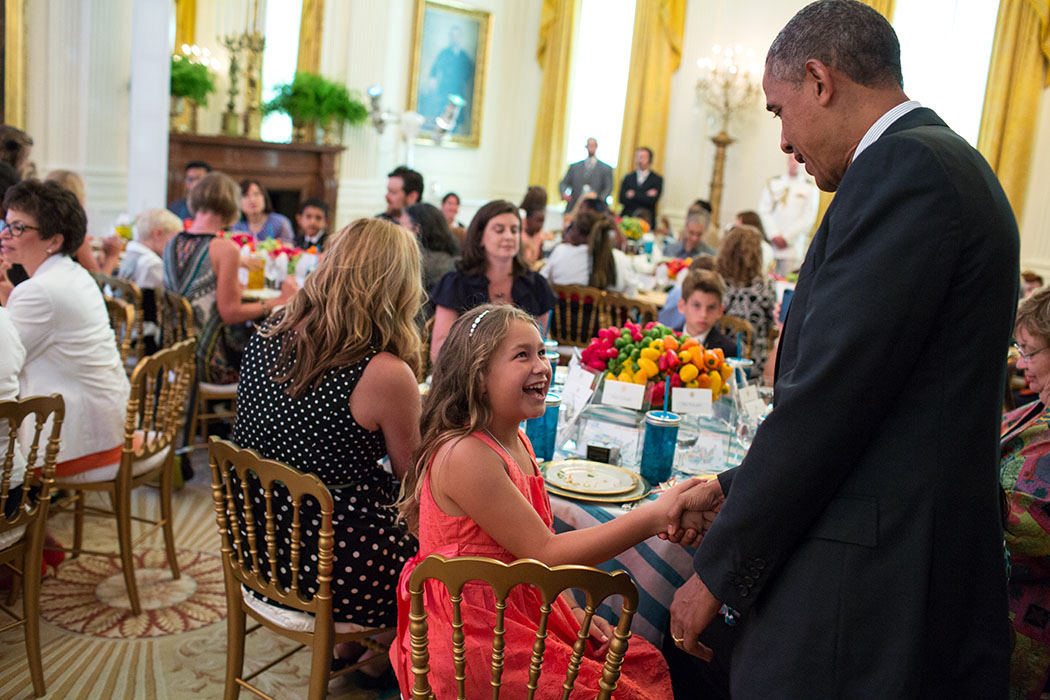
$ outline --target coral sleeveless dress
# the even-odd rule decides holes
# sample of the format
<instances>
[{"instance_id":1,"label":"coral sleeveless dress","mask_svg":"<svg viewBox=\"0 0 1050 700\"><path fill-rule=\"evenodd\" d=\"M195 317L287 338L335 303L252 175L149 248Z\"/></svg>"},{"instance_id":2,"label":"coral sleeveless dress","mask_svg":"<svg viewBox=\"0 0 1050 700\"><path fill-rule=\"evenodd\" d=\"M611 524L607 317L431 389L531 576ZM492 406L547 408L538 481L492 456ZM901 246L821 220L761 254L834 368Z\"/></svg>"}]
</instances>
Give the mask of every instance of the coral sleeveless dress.
<instances>
[{"instance_id":1,"label":"coral sleeveless dress","mask_svg":"<svg viewBox=\"0 0 1050 700\"><path fill-rule=\"evenodd\" d=\"M411 670L411 641L408 627L410 607L407 582L415 566L433 552L447 557L464 556L483 556L510 563L515 557L484 532L469 516L450 517L441 510L432 497L428 469L420 496L420 554L407 562L401 574L398 599L398 637L389 655L404 698L410 698L414 680ZM465 584L461 606L466 642L466 697L491 696L490 671L492 632L495 622L495 602L488 584L477 582ZM531 651L539 621L541 601L537 590L519 585L509 595L505 613L506 645L502 686L511 698L526 688ZM452 607L443 584L433 579L425 584L425 608L428 615L429 681L437 699L456 697L451 638ZM614 697L621 700L650 698L664 700L673 696L667 666L660 652L641 637L632 637ZM536 699L559 698L576 636L580 626L568 605L559 597L549 617L547 642L540 684ZM524 475L509 454L484 433L472 433L501 456L512 481L550 528L553 521L550 503L528 439L519 429L519 438L529 451L531 475ZM580 700L596 696L605 655L597 656L596 646L589 642L571 698Z\"/></svg>"}]
</instances>

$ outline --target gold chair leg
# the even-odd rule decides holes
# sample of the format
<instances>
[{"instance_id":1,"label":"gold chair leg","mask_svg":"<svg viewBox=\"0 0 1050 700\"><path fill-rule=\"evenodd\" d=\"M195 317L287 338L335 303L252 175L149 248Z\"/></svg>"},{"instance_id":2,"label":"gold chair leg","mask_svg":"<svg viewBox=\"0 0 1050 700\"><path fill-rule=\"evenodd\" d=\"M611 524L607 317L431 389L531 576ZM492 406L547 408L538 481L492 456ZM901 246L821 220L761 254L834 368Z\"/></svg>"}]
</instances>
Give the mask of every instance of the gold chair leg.
<instances>
[{"instance_id":1,"label":"gold chair leg","mask_svg":"<svg viewBox=\"0 0 1050 700\"><path fill-rule=\"evenodd\" d=\"M173 528L173 510L172 506L174 450L167 459L161 474L161 485L160 492L162 517L164 521L163 532L168 563L173 575L173 579L180 579L180 573L179 566L177 561Z\"/></svg>"},{"instance_id":2,"label":"gold chair leg","mask_svg":"<svg viewBox=\"0 0 1050 700\"><path fill-rule=\"evenodd\" d=\"M242 676L245 644L245 612L239 600L235 603L228 598L227 633L227 650L226 673L224 691L224 700L238 700L241 686L236 680Z\"/></svg>"},{"instance_id":3,"label":"gold chair leg","mask_svg":"<svg viewBox=\"0 0 1050 700\"><path fill-rule=\"evenodd\" d=\"M114 490L111 494L116 515L120 557L125 582L128 592L132 615L141 615L141 609L135 577L131 531L130 490L115 485Z\"/></svg>"},{"instance_id":4,"label":"gold chair leg","mask_svg":"<svg viewBox=\"0 0 1050 700\"><path fill-rule=\"evenodd\" d=\"M196 440L198 425L198 417L201 412L201 399L199 395L199 387L192 403L192 411L189 422L189 435L185 446L186 450L184 460L196 447Z\"/></svg>"},{"instance_id":5,"label":"gold chair leg","mask_svg":"<svg viewBox=\"0 0 1050 700\"><path fill-rule=\"evenodd\" d=\"M23 565L24 592L23 599L24 629L28 663L35 697L43 697L46 693L42 664L39 622L40 614L40 603L41 569L44 535L46 520L38 517L30 542L25 547Z\"/></svg>"},{"instance_id":6,"label":"gold chair leg","mask_svg":"<svg viewBox=\"0 0 1050 700\"><path fill-rule=\"evenodd\" d=\"M315 637L312 652L311 667L308 690L308 700L325 700L327 696L333 653L331 641L327 644L322 643Z\"/></svg>"},{"instance_id":7,"label":"gold chair leg","mask_svg":"<svg viewBox=\"0 0 1050 700\"><path fill-rule=\"evenodd\" d=\"M82 548L83 534L83 524L85 509L85 504L86 492L81 490L74 491L75 495L74 512L74 530L72 550L69 558L72 559L79 556Z\"/></svg>"}]
</instances>

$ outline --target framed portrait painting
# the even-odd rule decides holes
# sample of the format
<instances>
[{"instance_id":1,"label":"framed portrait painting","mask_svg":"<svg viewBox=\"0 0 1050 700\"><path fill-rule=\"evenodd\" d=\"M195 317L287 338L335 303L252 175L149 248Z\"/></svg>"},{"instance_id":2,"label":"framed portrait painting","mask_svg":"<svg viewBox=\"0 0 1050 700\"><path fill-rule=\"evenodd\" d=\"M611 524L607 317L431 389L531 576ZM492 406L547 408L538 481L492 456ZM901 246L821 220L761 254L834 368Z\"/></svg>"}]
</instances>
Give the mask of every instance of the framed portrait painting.
<instances>
[{"instance_id":1,"label":"framed portrait painting","mask_svg":"<svg viewBox=\"0 0 1050 700\"><path fill-rule=\"evenodd\" d=\"M443 1L417 0L410 72L408 108L421 114L425 120L417 142L435 144L433 136L436 121L440 116L447 118L454 105L461 105L455 126L441 143L454 146L479 147L491 21L491 13Z\"/></svg>"}]
</instances>

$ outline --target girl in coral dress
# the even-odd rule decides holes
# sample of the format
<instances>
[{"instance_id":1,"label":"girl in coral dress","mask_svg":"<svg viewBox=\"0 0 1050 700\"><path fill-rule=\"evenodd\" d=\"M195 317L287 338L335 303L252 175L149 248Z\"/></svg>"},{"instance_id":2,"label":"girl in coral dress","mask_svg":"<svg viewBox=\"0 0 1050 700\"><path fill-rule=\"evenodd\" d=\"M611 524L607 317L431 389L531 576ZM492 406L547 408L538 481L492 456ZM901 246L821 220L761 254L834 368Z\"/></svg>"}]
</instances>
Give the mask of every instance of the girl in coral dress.
<instances>
[{"instance_id":1,"label":"girl in coral dress","mask_svg":"<svg viewBox=\"0 0 1050 700\"><path fill-rule=\"evenodd\" d=\"M607 523L577 531L553 534L550 503L529 441L519 427L520 421L542 415L551 372L535 319L511 305L483 305L464 314L454 323L436 364L431 391L424 407L422 450L414 469L409 470L402 487L401 513L419 536L420 552L402 571L399 588L398 640L391 650L391 659L404 698L410 698L413 681L408 623L408 580L415 565L432 552L448 557L476 555L508 562L521 558L534 558L550 566L565 564L596 565L656 534L668 531L667 511L681 492L696 482L684 482L659 498ZM475 582L464 587L462 609L466 638L467 698L491 695L489 662L495 615L493 595L487 584ZM503 688L524 689L540 613L540 599L536 590L520 585L510 594L505 615L506 647ZM426 584L430 664L429 681L437 698L455 697L456 685L452 664L451 634L452 608L442 583L430 579ZM543 671L536 698L559 698L572 648L584 614L571 597L561 596L551 612ZM671 698L672 694L666 663L657 649L637 636L630 641L615 698ZM572 698L594 698L612 631L608 623L595 615L588 647Z\"/></svg>"}]
</instances>

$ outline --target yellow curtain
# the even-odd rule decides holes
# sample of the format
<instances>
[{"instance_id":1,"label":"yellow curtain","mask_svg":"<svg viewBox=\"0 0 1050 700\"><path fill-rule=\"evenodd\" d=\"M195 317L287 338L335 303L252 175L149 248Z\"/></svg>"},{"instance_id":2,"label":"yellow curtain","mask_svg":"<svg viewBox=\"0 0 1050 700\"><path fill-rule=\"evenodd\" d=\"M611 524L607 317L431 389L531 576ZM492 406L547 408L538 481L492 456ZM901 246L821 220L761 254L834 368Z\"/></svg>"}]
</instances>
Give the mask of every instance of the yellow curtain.
<instances>
[{"instance_id":1,"label":"yellow curtain","mask_svg":"<svg viewBox=\"0 0 1050 700\"><path fill-rule=\"evenodd\" d=\"M896 0L862 0L868 5L879 11L885 17L891 22L893 21ZM810 231L809 238L812 238L820 224L835 194L821 191L818 212L813 229Z\"/></svg>"},{"instance_id":2,"label":"yellow curtain","mask_svg":"<svg viewBox=\"0 0 1050 700\"><path fill-rule=\"evenodd\" d=\"M549 202L561 201L558 186L565 164L568 110L574 34L579 11L578 0L544 0L541 13L537 58L542 70L541 91L537 114L530 168L529 183L545 187L549 193Z\"/></svg>"},{"instance_id":3,"label":"yellow curtain","mask_svg":"<svg viewBox=\"0 0 1050 700\"><path fill-rule=\"evenodd\" d=\"M1042 88L1047 84L1047 61L1050 57L1050 0L1002 0L999 7L977 147L995 171L1018 218L1022 213L1027 186L1037 115Z\"/></svg>"},{"instance_id":4,"label":"yellow curtain","mask_svg":"<svg viewBox=\"0 0 1050 700\"><path fill-rule=\"evenodd\" d=\"M8 0L4 7L4 79L2 123L25 129L26 123L26 52L25 37L26 33L24 0Z\"/></svg>"},{"instance_id":5,"label":"yellow curtain","mask_svg":"<svg viewBox=\"0 0 1050 700\"><path fill-rule=\"evenodd\" d=\"M175 51L179 52L180 48L183 44L194 45L195 38L196 0L175 0L175 18L176 22L175 43Z\"/></svg>"},{"instance_id":6,"label":"yellow curtain","mask_svg":"<svg viewBox=\"0 0 1050 700\"><path fill-rule=\"evenodd\" d=\"M320 73L322 36L324 11L324 0L303 0L302 6L297 66L296 70L301 72Z\"/></svg>"},{"instance_id":7,"label":"yellow curtain","mask_svg":"<svg viewBox=\"0 0 1050 700\"><path fill-rule=\"evenodd\" d=\"M666 138L672 75L680 65L687 0L637 0L629 73L614 193L618 192L619 179L633 167L633 154L638 147L646 146L654 150L654 170L662 170L656 164L665 157Z\"/></svg>"}]
</instances>

